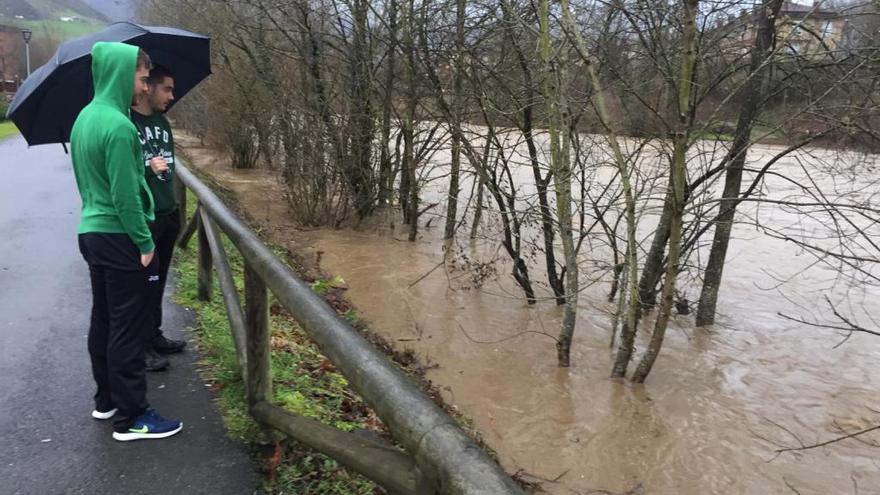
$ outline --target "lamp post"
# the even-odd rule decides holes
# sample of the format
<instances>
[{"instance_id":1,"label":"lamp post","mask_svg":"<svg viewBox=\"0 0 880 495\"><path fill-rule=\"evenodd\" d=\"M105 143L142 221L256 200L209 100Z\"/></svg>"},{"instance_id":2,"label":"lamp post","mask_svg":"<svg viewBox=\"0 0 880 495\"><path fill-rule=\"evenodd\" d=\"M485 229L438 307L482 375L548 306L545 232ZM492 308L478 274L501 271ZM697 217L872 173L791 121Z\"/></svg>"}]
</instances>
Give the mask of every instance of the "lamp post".
<instances>
[{"instance_id":1,"label":"lamp post","mask_svg":"<svg viewBox=\"0 0 880 495\"><path fill-rule=\"evenodd\" d=\"M22 29L21 33L26 46L26 52L27 74L29 78L31 71L30 60L29 45L32 35L32 31L28 29Z\"/></svg>"}]
</instances>

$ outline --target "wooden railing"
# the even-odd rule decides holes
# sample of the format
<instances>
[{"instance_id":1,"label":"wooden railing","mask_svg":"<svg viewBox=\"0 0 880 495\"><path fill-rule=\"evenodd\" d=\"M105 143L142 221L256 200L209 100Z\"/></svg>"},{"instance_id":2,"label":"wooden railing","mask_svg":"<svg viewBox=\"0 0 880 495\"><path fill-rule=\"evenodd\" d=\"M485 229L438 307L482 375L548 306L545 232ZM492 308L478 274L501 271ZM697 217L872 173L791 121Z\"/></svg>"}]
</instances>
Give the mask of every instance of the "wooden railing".
<instances>
[{"instance_id":1,"label":"wooden railing","mask_svg":"<svg viewBox=\"0 0 880 495\"><path fill-rule=\"evenodd\" d=\"M408 495L453 494L521 494L519 487L446 413L423 394L417 386L345 321L283 262L276 257L243 222L234 215L212 191L181 163L176 163L177 193L182 212L186 212L186 188L198 199L198 204L181 237L182 242L198 232L198 297L204 301L212 298L213 278L212 266L216 272L243 377L250 413L258 423L287 435L374 481L393 494ZM403 450L385 442L348 433L292 413L271 403L272 394L268 294L270 290L384 423ZM220 236L221 231L241 254L245 263L244 312Z\"/></svg>"}]
</instances>

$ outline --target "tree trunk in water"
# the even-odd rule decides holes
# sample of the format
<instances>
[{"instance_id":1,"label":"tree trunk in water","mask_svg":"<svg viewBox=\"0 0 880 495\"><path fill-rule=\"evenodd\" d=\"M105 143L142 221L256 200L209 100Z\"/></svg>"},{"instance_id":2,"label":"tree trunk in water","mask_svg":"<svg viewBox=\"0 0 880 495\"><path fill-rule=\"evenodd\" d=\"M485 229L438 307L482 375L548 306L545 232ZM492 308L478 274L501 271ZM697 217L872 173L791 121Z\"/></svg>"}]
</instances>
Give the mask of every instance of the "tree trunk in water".
<instances>
[{"instance_id":1,"label":"tree trunk in water","mask_svg":"<svg viewBox=\"0 0 880 495\"><path fill-rule=\"evenodd\" d=\"M623 321L620 334L621 336L618 350L612 370L611 376L615 378L622 378L626 376L628 366L634 352L634 345L636 330L636 325L633 325L631 321L628 319ZM627 315L631 314L628 311Z\"/></svg>"},{"instance_id":2,"label":"tree trunk in water","mask_svg":"<svg viewBox=\"0 0 880 495\"><path fill-rule=\"evenodd\" d=\"M669 259L666 266L665 275L658 312L649 346L632 377L632 382L643 383L650 372L662 346L671 313L678 269L677 265L679 260L681 244L682 216L683 204L677 200L675 210L671 218L669 244Z\"/></svg>"},{"instance_id":3,"label":"tree trunk in water","mask_svg":"<svg viewBox=\"0 0 880 495\"><path fill-rule=\"evenodd\" d=\"M579 270L572 229L571 204L571 175L567 170L564 174L558 173L554 175L556 185L557 209L560 225L560 236L562 240L566 268L565 279L565 302L564 315L557 346L558 367L570 367L570 349L576 322L579 293ZM563 144L562 159L567 161L568 155Z\"/></svg>"},{"instance_id":4,"label":"tree trunk in water","mask_svg":"<svg viewBox=\"0 0 880 495\"><path fill-rule=\"evenodd\" d=\"M476 205L470 234L470 239L475 239L477 235L478 230L481 220L483 209L485 182L485 174L480 173L478 179ZM491 141L491 134L487 137L483 155L483 164L488 164Z\"/></svg>"},{"instance_id":5,"label":"tree trunk in water","mask_svg":"<svg viewBox=\"0 0 880 495\"><path fill-rule=\"evenodd\" d=\"M460 189L461 138L460 132L454 132L452 137L451 148L451 168L446 217L444 233L444 239L451 239L455 236L457 214L458 196Z\"/></svg>"},{"instance_id":6,"label":"tree trunk in water","mask_svg":"<svg viewBox=\"0 0 880 495\"><path fill-rule=\"evenodd\" d=\"M612 377L624 377L632 354L635 334L637 303L637 287L634 282L638 276L636 232L635 198L630 180L628 163L621 150L617 131L611 120L604 97L601 81L585 41L577 29L569 8L568 0L560 0L564 31L573 38L578 53L585 65L590 79L593 92L594 107L607 136L608 143L613 153L614 161L619 171L623 188L626 207L625 215L627 230L627 273L625 278L633 282L628 284L630 291L621 342L612 372Z\"/></svg>"},{"instance_id":7,"label":"tree trunk in water","mask_svg":"<svg viewBox=\"0 0 880 495\"><path fill-rule=\"evenodd\" d=\"M628 283L627 276L627 272L622 269L624 265L621 265L621 277L619 281L621 294L618 300L617 307L612 319L612 332L608 348L613 349L616 342L617 331L619 324L620 326L621 319L625 314L627 306L627 289Z\"/></svg>"},{"instance_id":8,"label":"tree trunk in water","mask_svg":"<svg viewBox=\"0 0 880 495\"><path fill-rule=\"evenodd\" d=\"M395 75L395 58L397 47L396 39L397 33L397 0L390 0L389 25L390 36L387 66L385 77L385 90L382 114L381 142L379 170L378 201L379 206L387 206L391 199L391 187L392 181L391 177L392 169L389 149L391 132L391 120Z\"/></svg>"},{"instance_id":9,"label":"tree trunk in water","mask_svg":"<svg viewBox=\"0 0 880 495\"><path fill-rule=\"evenodd\" d=\"M498 207L498 213L502 223L503 240L502 245L514 264L512 272L515 279L525 293L528 304L536 304L536 299L529 276L527 266L521 254L521 225L516 216L514 193L505 193L498 183L496 174L491 172L488 162L495 133L494 126L486 111L485 99L479 93L476 98L488 129L488 135L482 156L476 154L468 141L463 142L465 151L469 160L473 164L481 180ZM495 160L504 163L504 167L508 167L509 163L504 156L504 148L499 146L497 150Z\"/></svg>"},{"instance_id":10,"label":"tree trunk in water","mask_svg":"<svg viewBox=\"0 0 880 495\"><path fill-rule=\"evenodd\" d=\"M403 224L408 226L411 221L410 215L411 211L409 207L410 187L409 160L407 157L407 146L412 140L411 134L408 133L409 125L405 122L401 122L400 136L404 142L404 151L400 158L400 182L398 194L399 203L403 217ZM411 147L409 149L410 155L412 152Z\"/></svg>"},{"instance_id":11,"label":"tree trunk in water","mask_svg":"<svg viewBox=\"0 0 880 495\"><path fill-rule=\"evenodd\" d=\"M417 222L417 214L418 208L417 203L418 197L418 193L413 191L416 189L416 181L414 172L415 168L413 124L407 117L401 130L404 143L403 155L401 161L401 175L400 196L401 206L404 218L404 224L409 225ZM415 197L416 203L414 208L412 203Z\"/></svg>"},{"instance_id":12,"label":"tree trunk in water","mask_svg":"<svg viewBox=\"0 0 880 495\"><path fill-rule=\"evenodd\" d=\"M333 156L338 170L346 170L347 155L344 144L337 129L334 118L334 113L328 98L327 91L322 75L323 57L319 36L314 30L309 13L309 8L304 4L298 7L301 12L303 25L305 30L303 34L307 36L309 50L308 65L319 112L327 134L333 147Z\"/></svg>"},{"instance_id":13,"label":"tree trunk in water","mask_svg":"<svg viewBox=\"0 0 880 495\"><path fill-rule=\"evenodd\" d=\"M553 218L548 199L548 185L549 177L543 179L537 156L537 149L534 143L532 124L532 111L531 106L527 106L524 110L525 135L530 155L530 159L537 190L541 215L541 220L548 284L553 292L557 305L565 304L564 283L557 270L554 246L555 230Z\"/></svg>"},{"instance_id":14,"label":"tree trunk in water","mask_svg":"<svg viewBox=\"0 0 880 495\"><path fill-rule=\"evenodd\" d=\"M407 203L406 207L408 211L409 227L408 241L412 242L416 240L418 229L419 196L414 143L414 127L416 123L417 90L416 83L415 45L412 31L414 28L416 16L414 6L414 1L410 0L408 12L409 17L404 33L404 46L407 51L407 66L408 90L406 122L406 133L404 137L404 158L403 163L404 169L403 173L407 174L409 183Z\"/></svg>"},{"instance_id":15,"label":"tree trunk in water","mask_svg":"<svg viewBox=\"0 0 880 495\"><path fill-rule=\"evenodd\" d=\"M525 293L528 305L532 305L536 303L536 297L530 279L527 266L524 260L520 257L515 259L513 274L514 277Z\"/></svg>"},{"instance_id":16,"label":"tree trunk in water","mask_svg":"<svg viewBox=\"0 0 880 495\"><path fill-rule=\"evenodd\" d=\"M352 140L348 168L348 180L355 198L355 208L359 218L363 219L373 211L372 148L373 144L374 120L372 102L372 78L371 55L367 39L367 19L368 11L367 0L355 0L353 7L353 31L352 49L353 53L352 68Z\"/></svg>"},{"instance_id":17,"label":"tree trunk in water","mask_svg":"<svg viewBox=\"0 0 880 495\"><path fill-rule=\"evenodd\" d=\"M569 367L571 344L576 323L579 279L577 257L573 238L571 205L572 201L571 186L570 138L567 111L568 107L565 97L565 73L566 61L562 50L554 57L551 44L550 27L549 0L541 0L539 18L540 26L540 55L544 68L543 82L544 96L548 103L550 150L551 159L550 168L554 180L558 225L563 247L566 271L564 299L565 303L564 316L557 343L557 359L559 367Z\"/></svg>"},{"instance_id":18,"label":"tree trunk in water","mask_svg":"<svg viewBox=\"0 0 880 495\"><path fill-rule=\"evenodd\" d=\"M533 126L533 110L536 101L532 76L528 61L518 42L517 23L506 0L501 2L507 28L506 33L508 40L514 51L523 76L523 84L525 92L525 104L522 110L522 130L529 154L529 158L538 195L539 205L544 246L544 253L548 282L556 300L557 306L565 304L563 281L558 273L554 247L555 229L552 212L549 205L548 192L549 177L542 177L541 166L534 137Z\"/></svg>"},{"instance_id":19,"label":"tree trunk in water","mask_svg":"<svg viewBox=\"0 0 880 495\"><path fill-rule=\"evenodd\" d=\"M483 208L484 181L481 176L479 179L478 186L475 210L469 238L474 240L477 236L478 230L481 220Z\"/></svg>"},{"instance_id":20,"label":"tree trunk in water","mask_svg":"<svg viewBox=\"0 0 880 495\"><path fill-rule=\"evenodd\" d=\"M669 252L660 302L650 344L632 377L632 382L643 383L650 372L662 346L672 308L682 241L681 237L684 211L686 200L686 156L689 145L688 131L692 106L691 100L694 70L696 63L696 17L699 0L683 0L683 8L682 64L678 88L677 107L677 124L673 140L674 146L669 190L671 194L671 210L669 234Z\"/></svg>"},{"instance_id":21,"label":"tree trunk in water","mask_svg":"<svg viewBox=\"0 0 880 495\"><path fill-rule=\"evenodd\" d=\"M419 202L419 191L416 170L417 164L414 156L410 156L408 170L410 186L409 193L409 219L410 217L408 240L413 243L416 240L418 232Z\"/></svg>"},{"instance_id":22,"label":"tree trunk in water","mask_svg":"<svg viewBox=\"0 0 880 495\"><path fill-rule=\"evenodd\" d=\"M656 302L656 288L662 275L665 250L670 233L672 210L672 200L671 191L667 191L662 212L655 231L651 246L647 255L641 278L638 285L638 317L640 318L642 311L653 308Z\"/></svg>"},{"instance_id":23,"label":"tree trunk in water","mask_svg":"<svg viewBox=\"0 0 880 495\"><path fill-rule=\"evenodd\" d=\"M453 128L451 156L451 168L444 239L451 239L455 235L456 226L459 185L461 154L461 127L463 72L463 68L465 9L465 0L456 0L456 46L453 90L454 94L453 109L453 120L451 124Z\"/></svg>"},{"instance_id":24,"label":"tree trunk in water","mask_svg":"<svg viewBox=\"0 0 880 495\"><path fill-rule=\"evenodd\" d=\"M608 302L614 302L621 282L621 278L625 264L619 262L615 259L615 265L613 271L613 277L611 286L609 292L608 298Z\"/></svg>"},{"instance_id":25,"label":"tree trunk in water","mask_svg":"<svg viewBox=\"0 0 880 495\"><path fill-rule=\"evenodd\" d=\"M713 242L707 264L697 312L696 325L701 326L714 324L717 300L741 186L743 170L751 136L752 126L759 111L759 105L766 93L766 81L769 71L765 63L772 48L775 36L775 21L784 0L764 0L758 19L758 32L752 52L750 69L751 77L741 89L745 99L740 113L733 145L729 153L732 158L726 171L725 184L719 208L719 213L714 222L715 229Z\"/></svg>"}]
</instances>

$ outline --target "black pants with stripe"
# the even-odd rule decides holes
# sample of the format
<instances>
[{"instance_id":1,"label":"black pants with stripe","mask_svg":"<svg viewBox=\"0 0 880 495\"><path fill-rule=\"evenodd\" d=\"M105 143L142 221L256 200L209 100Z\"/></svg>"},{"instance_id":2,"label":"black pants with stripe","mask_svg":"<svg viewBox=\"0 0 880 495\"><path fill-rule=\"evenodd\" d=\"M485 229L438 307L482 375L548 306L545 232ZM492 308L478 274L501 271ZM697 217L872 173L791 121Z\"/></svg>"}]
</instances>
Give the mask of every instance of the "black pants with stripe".
<instances>
[{"instance_id":1,"label":"black pants with stripe","mask_svg":"<svg viewBox=\"0 0 880 495\"><path fill-rule=\"evenodd\" d=\"M162 335L161 327L162 321L162 299L172 258L173 250L181 228L179 211L175 210L174 212L166 215L156 215L155 221L149 226L156 249L156 255L159 259L159 286L156 299L152 304L151 314L153 321L152 337L149 338L149 342Z\"/></svg>"},{"instance_id":2,"label":"black pants with stripe","mask_svg":"<svg viewBox=\"0 0 880 495\"><path fill-rule=\"evenodd\" d=\"M95 406L100 412L118 408L113 427L118 431L125 431L134 419L149 407L146 397L146 382L144 357L146 341L151 331L150 303L154 301L159 284L159 261L157 255L148 267L141 266L139 250L126 234L104 233L79 234L79 248L89 267L93 298L88 343L93 375L96 382Z\"/></svg>"}]
</instances>

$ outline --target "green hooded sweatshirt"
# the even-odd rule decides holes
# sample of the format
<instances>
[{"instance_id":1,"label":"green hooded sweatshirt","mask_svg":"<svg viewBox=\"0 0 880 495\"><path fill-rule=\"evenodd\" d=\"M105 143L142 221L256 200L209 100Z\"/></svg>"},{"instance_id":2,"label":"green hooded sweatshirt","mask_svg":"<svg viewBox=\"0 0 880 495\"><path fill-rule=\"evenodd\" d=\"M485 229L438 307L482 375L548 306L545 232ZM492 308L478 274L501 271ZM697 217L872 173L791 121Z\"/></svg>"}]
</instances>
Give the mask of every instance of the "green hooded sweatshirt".
<instances>
[{"instance_id":1,"label":"green hooded sweatshirt","mask_svg":"<svg viewBox=\"0 0 880 495\"><path fill-rule=\"evenodd\" d=\"M141 146L135 127L129 119L129 108L131 104L138 50L135 46L119 43L97 42L92 49L92 68L95 97L79 114L71 132L71 153L74 171L82 202L79 233L126 233L143 255L153 251L154 246L148 224L154 220L153 199L144 177Z\"/></svg>"}]
</instances>

